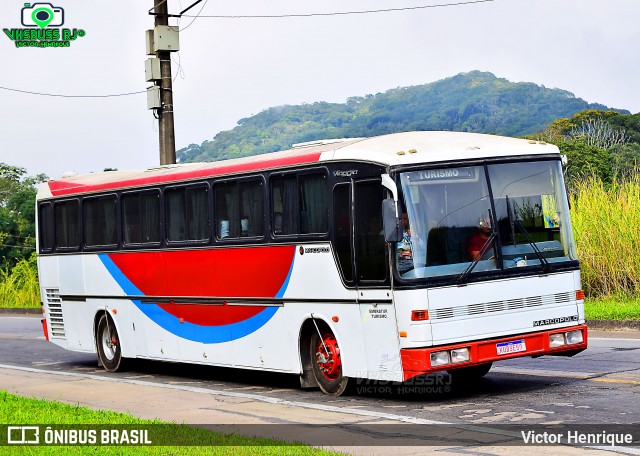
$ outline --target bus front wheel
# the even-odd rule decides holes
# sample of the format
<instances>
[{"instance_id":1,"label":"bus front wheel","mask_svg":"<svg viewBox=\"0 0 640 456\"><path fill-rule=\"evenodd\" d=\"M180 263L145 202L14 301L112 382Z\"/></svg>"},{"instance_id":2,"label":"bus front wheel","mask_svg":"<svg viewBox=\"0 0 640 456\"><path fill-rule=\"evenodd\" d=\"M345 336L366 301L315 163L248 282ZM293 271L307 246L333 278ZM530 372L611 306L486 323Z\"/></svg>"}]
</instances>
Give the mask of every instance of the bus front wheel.
<instances>
[{"instance_id":1,"label":"bus front wheel","mask_svg":"<svg viewBox=\"0 0 640 456\"><path fill-rule=\"evenodd\" d=\"M326 394L335 396L339 396L344 393L349 383L349 379L343 375L340 348L336 339L331 330L322 326L315 328L311 335L310 348L310 355L313 373L317 383L321 390Z\"/></svg>"},{"instance_id":2,"label":"bus front wheel","mask_svg":"<svg viewBox=\"0 0 640 456\"><path fill-rule=\"evenodd\" d=\"M102 314L96 327L96 342L99 361L107 371L112 372L118 371L122 366L122 360L120 339L114 323L107 314Z\"/></svg>"}]
</instances>

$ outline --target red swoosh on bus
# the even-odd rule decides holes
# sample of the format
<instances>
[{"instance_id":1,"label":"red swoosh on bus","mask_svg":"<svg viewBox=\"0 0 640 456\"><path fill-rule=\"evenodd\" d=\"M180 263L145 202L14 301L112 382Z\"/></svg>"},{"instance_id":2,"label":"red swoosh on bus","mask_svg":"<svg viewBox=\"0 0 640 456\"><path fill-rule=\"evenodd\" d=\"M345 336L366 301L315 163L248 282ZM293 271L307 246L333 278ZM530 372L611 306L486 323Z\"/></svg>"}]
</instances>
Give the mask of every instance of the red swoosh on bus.
<instances>
[{"instance_id":1,"label":"red swoosh on bus","mask_svg":"<svg viewBox=\"0 0 640 456\"><path fill-rule=\"evenodd\" d=\"M274 298L282 287L289 273L295 254L295 246L270 246L266 247L212 249L204 250L114 253L108 256L128 279L146 296L163 297L169 299L173 297L204 297L230 299L235 298ZM159 307L174 316L190 323L208 326L216 326L230 324L245 320L264 310L264 306L238 306L195 304L167 304L158 303Z\"/></svg>"}]
</instances>

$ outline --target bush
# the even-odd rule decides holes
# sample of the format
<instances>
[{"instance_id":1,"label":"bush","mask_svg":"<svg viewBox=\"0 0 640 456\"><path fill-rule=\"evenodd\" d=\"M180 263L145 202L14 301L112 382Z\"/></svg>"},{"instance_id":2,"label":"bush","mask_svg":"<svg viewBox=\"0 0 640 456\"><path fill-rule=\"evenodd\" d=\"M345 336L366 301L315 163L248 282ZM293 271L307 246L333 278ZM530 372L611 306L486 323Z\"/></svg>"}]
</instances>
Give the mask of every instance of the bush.
<instances>
[{"instance_id":1,"label":"bush","mask_svg":"<svg viewBox=\"0 0 640 456\"><path fill-rule=\"evenodd\" d=\"M640 225L640 176L636 174L624 181L615 180L609 185L595 177L575 181L570 197L572 221L578 255L581 263L583 288L589 297L617 296L640 297L640 237L637 230Z\"/></svg>"}]
</instances>

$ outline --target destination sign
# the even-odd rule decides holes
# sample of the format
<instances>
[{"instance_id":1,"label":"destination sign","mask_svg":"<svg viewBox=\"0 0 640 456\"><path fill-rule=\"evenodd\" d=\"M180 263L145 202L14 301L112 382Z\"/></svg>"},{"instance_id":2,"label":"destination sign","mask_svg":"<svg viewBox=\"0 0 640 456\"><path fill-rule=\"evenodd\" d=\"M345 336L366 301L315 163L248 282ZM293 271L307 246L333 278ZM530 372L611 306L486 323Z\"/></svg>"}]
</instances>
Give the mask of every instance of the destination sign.
<instances>
[{"instance_id":1,"label":"destination sign","mask_svg":"<svg viewBox=\"0 0 640 456\"><path fill-rule=\"evenodd\" d=\"M463 168L455 168L433 169L411 172L407 174L410 182L436 181L438 182L442 181L463 180L476 180L476 168L472 167L465 167Z\"/></svg>"}]
</instances>

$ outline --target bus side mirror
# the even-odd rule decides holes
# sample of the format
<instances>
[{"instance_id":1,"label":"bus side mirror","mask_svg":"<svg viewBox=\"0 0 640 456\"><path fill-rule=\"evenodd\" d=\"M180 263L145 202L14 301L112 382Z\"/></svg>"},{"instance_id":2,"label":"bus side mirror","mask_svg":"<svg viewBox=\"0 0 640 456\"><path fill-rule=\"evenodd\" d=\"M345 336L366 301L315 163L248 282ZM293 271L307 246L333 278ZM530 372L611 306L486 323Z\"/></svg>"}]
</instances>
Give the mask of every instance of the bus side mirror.
<instances>
[{"instance_id":1,"label":"bus side mirror","mask_svg":"<svg viewBox=\"0 0 640 456\"><path fill-rule=\"evenodd\" d=\"M382 200L382 211L384 232L385 242L400 242L403 238L403 232L402 223L399 216L400 212L397 202L390 198Z\"/></svg>"}]
</instances>

